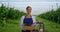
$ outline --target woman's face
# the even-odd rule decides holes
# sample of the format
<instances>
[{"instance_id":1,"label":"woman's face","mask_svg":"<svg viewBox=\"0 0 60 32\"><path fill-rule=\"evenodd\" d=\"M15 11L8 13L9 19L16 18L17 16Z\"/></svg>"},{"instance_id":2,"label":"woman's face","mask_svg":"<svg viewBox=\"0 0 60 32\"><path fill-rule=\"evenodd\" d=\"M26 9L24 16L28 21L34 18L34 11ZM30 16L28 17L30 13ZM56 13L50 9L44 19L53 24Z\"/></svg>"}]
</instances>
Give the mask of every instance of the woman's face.
<instances>
[{"instance_id":1,"label":"woman's face","mask_svg":"<svg viewBox=\"0 0 60 32\"><path fill-rule=\"evenodd\" d=\"M31 14L31 10L33 9L29 8L25 10L28 12L26 13Z\"/></svg>"}]
</instances>

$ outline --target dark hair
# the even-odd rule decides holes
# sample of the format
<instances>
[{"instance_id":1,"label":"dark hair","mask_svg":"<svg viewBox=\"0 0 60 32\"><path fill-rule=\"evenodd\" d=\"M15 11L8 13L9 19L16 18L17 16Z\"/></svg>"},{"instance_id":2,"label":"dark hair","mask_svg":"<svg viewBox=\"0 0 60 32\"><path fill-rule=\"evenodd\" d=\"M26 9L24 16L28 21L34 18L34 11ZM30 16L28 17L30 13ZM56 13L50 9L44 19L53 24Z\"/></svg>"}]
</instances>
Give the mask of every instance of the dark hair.
<instances>
[{"instance_id":1,"label":"dark hair","mask_svg":"<svg viewBox=\"0 0 60 32\"><path fill-rule=\"evenodd\" d=\"M30 6L27 6L26 9L31 8Z\"/></svg>"}]
</instances>

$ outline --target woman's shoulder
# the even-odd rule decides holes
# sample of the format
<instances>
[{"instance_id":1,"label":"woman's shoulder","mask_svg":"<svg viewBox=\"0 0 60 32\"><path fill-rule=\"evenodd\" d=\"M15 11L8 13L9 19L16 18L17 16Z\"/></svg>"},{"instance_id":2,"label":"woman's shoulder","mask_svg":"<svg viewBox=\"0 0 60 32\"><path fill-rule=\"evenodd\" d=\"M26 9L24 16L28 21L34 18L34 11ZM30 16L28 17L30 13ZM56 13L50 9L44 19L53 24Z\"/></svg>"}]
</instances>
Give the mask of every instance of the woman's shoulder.
<instances>
[{"instance_id":1,"label":"woman's shoulder","mask_svg":"<svg viewBox=\"0 0 60 32\"><path fill-rule=\"evenodd\" d=\"M34 18L36 17L32 15L32 18Z\"/></svg>"},{"instance_id":2,"label":"woman's shoulder","mask_svg":"<svg viewBox=\"0 0 60 32\"><path fill-rule=\"evenodd\" d=\"M22 18L26 17L24 16L26 15L22 16Z\"/></svg>"}]
</instances>

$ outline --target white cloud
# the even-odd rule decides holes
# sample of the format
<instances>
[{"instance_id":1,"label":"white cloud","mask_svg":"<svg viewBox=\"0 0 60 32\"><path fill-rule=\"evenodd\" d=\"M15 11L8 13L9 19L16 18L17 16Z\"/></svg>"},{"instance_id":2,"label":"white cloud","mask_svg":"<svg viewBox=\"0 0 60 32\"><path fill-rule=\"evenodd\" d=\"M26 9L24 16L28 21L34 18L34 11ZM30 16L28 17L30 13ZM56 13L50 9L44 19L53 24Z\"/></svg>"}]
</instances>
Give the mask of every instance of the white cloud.
<instances>
[{"instance_id":1,"label":"white cloud","mask_svg":"<svg viewBox=\"0 0 60 32\"><path fill-rule=\"evenodd\" d=\"M7 0L0 0L0 2L5 2L9 0Z\"/></svg>"},{"instance_id":2,"label":"white cloud","mask_svg":"<svg viewBox=\"0 0 60 32\"><path fill-rule=\"evenodd\" d=\"M16 2L60 2L60 0L0 0L0 1L4 1L7 2L5 1Z\"/></svg>"}]
</instances>

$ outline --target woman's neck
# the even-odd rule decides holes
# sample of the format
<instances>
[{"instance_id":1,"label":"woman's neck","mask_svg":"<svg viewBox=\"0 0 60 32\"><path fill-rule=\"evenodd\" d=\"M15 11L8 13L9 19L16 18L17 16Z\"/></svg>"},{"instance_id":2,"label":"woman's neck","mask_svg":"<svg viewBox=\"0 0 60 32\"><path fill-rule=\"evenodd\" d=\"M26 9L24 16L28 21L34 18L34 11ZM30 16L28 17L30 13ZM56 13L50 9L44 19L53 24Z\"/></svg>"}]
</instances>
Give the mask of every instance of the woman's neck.
<instances>
[{"instance_id":1,"label":"woman's neck","mask_svg":"<svg viewBox=\"0 0 60 32\"><path fill-rule=\"evenodd\" d=\"M26 18L30 18L31 14L27 14L26 17Z\"/></svg>"},{"instance_id":2,"label":"woman's neck","mask_svg":"<svg viewBox=\"0 0 60 32\"><path fill-rule=\"evenodd\" d=\"M27 16L31 16L31 14L27 14Z\"/></svg>"}]
</instances>

